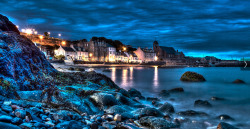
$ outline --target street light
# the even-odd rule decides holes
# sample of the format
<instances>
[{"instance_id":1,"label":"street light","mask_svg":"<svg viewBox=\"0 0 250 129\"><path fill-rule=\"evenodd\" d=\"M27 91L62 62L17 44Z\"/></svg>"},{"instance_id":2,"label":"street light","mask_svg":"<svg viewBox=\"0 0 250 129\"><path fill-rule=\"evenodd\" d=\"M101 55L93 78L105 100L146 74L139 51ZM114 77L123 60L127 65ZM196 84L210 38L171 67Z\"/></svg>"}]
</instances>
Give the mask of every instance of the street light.
<instances>
[{"instance_id":1,"label":"street light","mask_svg":"<svg viewBox=\"0 0 250 129\"><path fill-rule=\"evenodd\" d=\"M58 34L59 37L61 37L61 34Z\"/></svg>"},{"instance_id":2,"label":"street light","mask_svg":"<svg viewBox=\"0 0 250 129\"><path fill-rule=\"evenodd\" d=\"M62 41L62 45L66 45L66 42L64 41Z\"/></svg>"},{"instance_id":3,"label":"street light","mask_svg":"<svg viewBox=\"0 0 250 129\"><path fill-rule=\"evenodd\" d=\"M123 50L126 51L126 47L123 47Z\"/></svg>"},{"instance_id":4,"label":"street light","mask_svg":"<svg viewBox=\"0 0 250 129\"><path fill-rule=\"evenodd\" d=\"M155 55L155 61L159 60L158 59L157 55L156 57Z\"/></svg>"}]
</instances>

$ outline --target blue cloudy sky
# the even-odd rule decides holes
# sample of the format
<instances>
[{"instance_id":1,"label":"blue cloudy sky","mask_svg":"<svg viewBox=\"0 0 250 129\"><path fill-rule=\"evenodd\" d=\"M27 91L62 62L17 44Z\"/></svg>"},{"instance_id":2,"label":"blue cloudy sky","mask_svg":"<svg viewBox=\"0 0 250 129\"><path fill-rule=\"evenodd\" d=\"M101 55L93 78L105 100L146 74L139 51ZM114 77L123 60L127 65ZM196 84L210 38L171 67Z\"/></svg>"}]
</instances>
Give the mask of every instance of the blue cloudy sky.
<instances>
[{"instance_id":1,"label":"blue cloudy sky","mask_svg":"<svg viewBox=\"0 0 250 129\"><path fill-rule=\"evenodd\" d=\"M220 58L230 58L250 57L250 0L0 0L0 13L9 17L11 21L23 28L34 28L40 32L50 31L55 38L60 32L63 38L71 40L81 39L85 38L89 40L93 36L102 36L122 41L123 43L132 45L136 47L152 47L152 43L156 37L161 46L171 46L182 51L187 55L194 56L214 55Z\"/></svg>"}]
</instances>

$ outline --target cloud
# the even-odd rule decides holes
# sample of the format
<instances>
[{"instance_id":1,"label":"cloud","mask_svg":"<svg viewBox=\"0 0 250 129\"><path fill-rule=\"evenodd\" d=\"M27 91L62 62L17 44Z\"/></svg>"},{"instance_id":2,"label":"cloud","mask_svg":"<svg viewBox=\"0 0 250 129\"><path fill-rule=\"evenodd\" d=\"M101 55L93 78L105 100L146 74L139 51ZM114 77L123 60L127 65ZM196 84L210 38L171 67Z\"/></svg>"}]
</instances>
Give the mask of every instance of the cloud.
<instances>
[{"instance_id":1,"label":"cloud","mask_svg":"<svg viewBox=\"0 0 250 129\"><path fill-rule=\"evenodd\" d=\"M135 46L152 47L152 43L156 37L161 46L172 46L187 53L192 53L189 55L200 55L201 52L219 54L222 52L229 58L234 51L236 56L241 56L240 52L245 54L249 53L250 17L250 1L224 0L211 0L207 1L201 0L176 0L172 1L168 0L135 0L120 1L114 0L95 0L91 1L85 0L61 0L55 1L19 0L2 0L0 4L0 12L10 17L13 22L21 27L33 26L41 33L49 30L54 37L60 32L63 38L72 40L85 38L89 39L93 36L103 36L121 41L126 44L130 44Z\"/></svg>"}]
</instances>

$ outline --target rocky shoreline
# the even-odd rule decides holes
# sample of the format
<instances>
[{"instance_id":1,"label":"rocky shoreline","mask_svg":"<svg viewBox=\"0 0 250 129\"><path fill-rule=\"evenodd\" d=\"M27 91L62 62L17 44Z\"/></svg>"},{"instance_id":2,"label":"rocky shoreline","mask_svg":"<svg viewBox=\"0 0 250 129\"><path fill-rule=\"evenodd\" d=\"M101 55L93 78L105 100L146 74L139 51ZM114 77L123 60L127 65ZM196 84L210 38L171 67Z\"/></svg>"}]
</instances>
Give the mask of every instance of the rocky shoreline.
<instances>
[{"instance_id":1,"label":"rocky shoreline","mask_svg":"<svg viewBox=\"0 0 250 129\"><path fill-rule=\"evenodd\" d=\"M38 128L53 128L58 129L62 128L79 129L87 128L98 129L131 129L146 128L161 129L180 128L187 123L193 125L193 128L204 128L213 127L207 122L203 121L194 121L189 117L205 117L209 115L208 113L191 110L176 112L174 106L167 102L163 103L159 98L145 97L136 89L125 90L120 88L112 83L103 75L93 72L81 72L77 73L59 73L64 75L64 78L59 78L62 80L66 80L73 75L77 77L76 74L80 74L83 79L84 75L90 77L82 84L62 82L66 85L57 85L43 90L23 91L17 91L18 99L12 99L1 96L0 99L1 114L0 119L0 127L5 128L23 128L27 129ZM169 90L164 90L159 93L159 96L166 97L173 93L181 93L185 91L182 87ZM236 129L233 126L219 120L217 129ZM209 102L201 100L197 100L193 105L208 108L212 106ZM234 119L227 115L220 115L218 119L229 121ZM143 104L143 101L149 101L150 105ZM174 119L173 114L182 116ZM218 100L215 96L214 99Z\"/></svg>"}]
</instances>

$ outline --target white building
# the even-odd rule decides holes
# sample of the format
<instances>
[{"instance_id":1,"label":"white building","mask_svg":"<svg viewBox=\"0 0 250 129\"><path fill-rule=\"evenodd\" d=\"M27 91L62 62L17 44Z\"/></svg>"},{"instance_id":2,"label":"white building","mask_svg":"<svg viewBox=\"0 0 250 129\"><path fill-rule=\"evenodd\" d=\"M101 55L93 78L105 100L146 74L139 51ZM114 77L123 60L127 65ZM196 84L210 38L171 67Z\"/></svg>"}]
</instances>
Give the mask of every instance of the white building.
<instances>
[{"instance_id":1,"label":"white building","mask_svg":"<svg viewBox=\"0 0 250 129\"><path fill-rule=\"evenodd\" d=\"M115 62L116 60L116 48L113 46L109 44L106 44L107 50L107 61L110 62Z\"/></svg>"},{"instance_id":2,"label":"white building","mask_svg":"<svg viewBox=\"0 0 250 129\"><path fill-rule=\"evenodd\" d=\"M143 62L147 62L145 63L155 61L157 60L156 54L153 49L146 49L148 48L143 49L139 47L135 52L134 50L134 52L140 61L141 60Z\"/></svg>"},{"instance_id":3,"label":"white building","mask_svg":"<svg viewBox=\"0 0 250 129\"><path fill-rule=\"evenodd\" d=\"M79 60L88 61L88 52L85 51L84 48L71 46L72 47L68 47L60 46L59 49L55 50L55 55L61 55L65 56L65 60Z\"/></svg>"}]
</instances>

